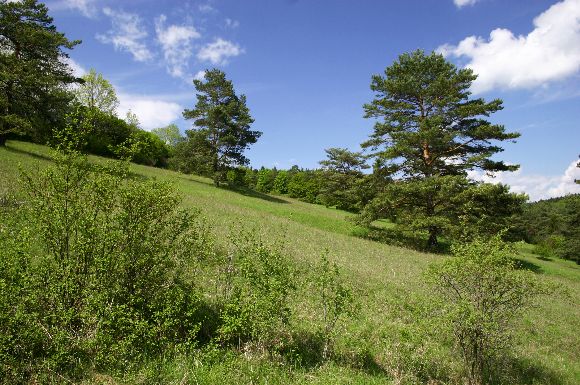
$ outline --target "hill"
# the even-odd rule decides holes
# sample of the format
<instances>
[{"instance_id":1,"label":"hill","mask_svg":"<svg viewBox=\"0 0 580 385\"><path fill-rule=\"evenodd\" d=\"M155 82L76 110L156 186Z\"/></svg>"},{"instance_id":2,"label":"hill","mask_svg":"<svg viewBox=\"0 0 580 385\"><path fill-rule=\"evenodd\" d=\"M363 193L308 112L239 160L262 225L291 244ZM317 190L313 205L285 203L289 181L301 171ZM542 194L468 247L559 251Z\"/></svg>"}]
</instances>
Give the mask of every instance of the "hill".
<instances>
[{"instance_id":1,"label":"hill","mask_svg":"<svg viewBox=\"0 0 580 385\"><path fill-rule=\"evenodd\" d=\"M229 236L241 228L257 230L267 242L282 243L284 252L299 265L308 268L328 249L330 260L336 262L353 287L359 305L357 314L346 323L337 341L337 348L343 358L339 362L310 367L303 365L290 366L260 357L233 353L210 364L185 357L145 364L127 379L115 379L97 374L89 381L94 383L122 381L134 382L213 383L218 379L223 383L386 383L402 383L427 382L427 378L417 378L397 369L403 367L432 366L423 372L436 374L438 370L453 374L457 365L449 353L451 347L436 345L431 339L419 340L414 320L429 290L423 283L423 273L428 265L445 257L386 245L358 237L364 230L345 220L351 214L279 196L215 188L209 179L133 164L130 170L138 176L171 182L183 196L183 206L199 208L210 223L219 245L226 250L229 246ZM510 368L512 383L580 384L580 267L571 261L541 259L531 253L532 248L522 243L520 258L524 266L532 270L543 280L559 284L558 294L543 299L522 319ZM20 142L9 142L6 148L0 148L0 198L7 193L19 195L18 169L31 170L46 167L51 163L47 147ZM309 300L311 288L306 281L298 288L304 295L295 297L296 319L306 330L315 305ZM102 162L102 158L90 157L93 162Z\"/></svg>"}]
</instances>

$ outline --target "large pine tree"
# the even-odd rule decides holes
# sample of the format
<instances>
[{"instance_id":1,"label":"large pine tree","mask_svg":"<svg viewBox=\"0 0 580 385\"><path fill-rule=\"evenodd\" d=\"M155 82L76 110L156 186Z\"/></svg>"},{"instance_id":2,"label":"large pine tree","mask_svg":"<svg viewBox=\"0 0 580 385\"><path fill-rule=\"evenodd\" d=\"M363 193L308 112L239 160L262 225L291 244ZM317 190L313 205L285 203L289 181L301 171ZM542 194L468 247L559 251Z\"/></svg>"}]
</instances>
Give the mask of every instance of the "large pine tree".
<instances>
[{"instance_id":1,"label":"large pine tree","mask_svg":"<svg viewBox=\"0 0 580 385\"><path fill-rule=\"evenodd\" d=\"M208 161L211 165L214 183L219 186L220 182L224 180L228 168L237 165L244 165L248 163L248 159L244 155L244 151L261 136L261 132L249 130L254 121L246 104L246 95L237 96L231 81L226 79L225 73L218 69L213 69L205 72L204 81L195 78L194 83L197 93L197 102L194 109L190 110L186 109L183 113L184 119L194 119L195 130L204 135L210 150L210 157Z\"/></svg>"},{"instance_id":2,"label":"large pine tree","mask_svg":"<svg viewBox=\"0 0 580 385\"><path fill-rule=\"evenodd\" d=\"M443 220L439 208L444 206L439 192L445 189L458 193L470 185L461 181L468 170L479 169L487 171L515 171L519 166L505 164L490 157L503 150L496 142L516 139L520 134L507 132L503 126L491 123L487 118L493 113L502 109L502 101L498 99L487 102L481 98L471 98L469 89L476 76L470 69L459 69L438 53L426 54L419 50L401 55L398 60L385 70L384 76L376 75L372 77L371 89L376 93L374 101L364 106L366 117L378 119L370 139L362 146L373 149L381 172L389 174L396 180L396 184L387 188L387 195L379 198L386 202L398 202L392 211L379 205L378 210L395 213L399 218L404 217L401 207L414 207L413 215L406 215L414 221L414 227L423 229L429 232L428 245L433 246L437 244L437 237L442 231ZM405 188L402 183L409 184Z\"/></svg>"},{"instance_id":3,"label":"large pine tree","mask_svg":"<svg viewBox=\"0 0 580 385\"><path fill-rule=\"evenodd\" d=\"M23 132L39 136L43 128L50 129L62 115L72 97L66 86L77 81L65 60L68 57L64 49L71 49L81 41L69 41L63 33L57 31L45 5L33 0L12 1L0 0L0 145L4 145L9 132Z\"/></svg>"}]
</instances>

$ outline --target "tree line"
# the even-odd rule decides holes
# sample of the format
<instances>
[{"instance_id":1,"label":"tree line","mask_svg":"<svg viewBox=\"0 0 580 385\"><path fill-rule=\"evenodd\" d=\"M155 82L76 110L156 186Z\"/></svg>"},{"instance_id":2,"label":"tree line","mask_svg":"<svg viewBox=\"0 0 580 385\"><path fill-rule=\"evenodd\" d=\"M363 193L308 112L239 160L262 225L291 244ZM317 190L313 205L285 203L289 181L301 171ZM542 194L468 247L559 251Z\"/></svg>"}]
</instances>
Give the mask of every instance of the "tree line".
<instances>
[{"instance_id":1,"label":"tree line","mask_svg":"<svg viewBox=\"0 0 580 385\"><path fill-rule=\"evenodd\" d=\"M363 106L366 118L375 120L374 131L357 152L342 148L329 148L318 169L305 170L295 166L288 170L262 168L251 169L244 151L259 140L262 132L252 129L253 118L246 104L246 96L237 94L231 80L219 69L206 70L203 79L194 79L196 105L183 111L184 118L194 123L183 136L177 126L160 127L149 132L141 129L137 116L130 111L123 120L116 115L118 101L113 86L94 69L80 78L75 78L66 62L68 52L81 42L68 39L54 27L45 5L32 0L2 3L0 34L2 47L0 58L0 146L15 133L44 144L53 140L53 131L72 124L79 131L86 132L83 151L108 157L130 159L136 162L211 177L216 186L227 185L254 189L263 193L276 193L357 213L358 221L382 237L373 225L378 220L388 220L396 225L395 238L406 238L408 234L427 249L436 250L454 240L469 239L478 234L493 234L509 225L514 216L521 213L526 196L511 193L507 186L482 183L469 178L468 171L514 171L519 167L496 159L496 155L502 151L501 142L517 140L519 135L489 121L488 117L503 108L502 101L471 97L469 89L476 76L470 69L459 69L438 53L427 54L420 50L403 54L380 75L371 76L371 89L375 94L374 99Z\"/></svg>"}]
</instances>

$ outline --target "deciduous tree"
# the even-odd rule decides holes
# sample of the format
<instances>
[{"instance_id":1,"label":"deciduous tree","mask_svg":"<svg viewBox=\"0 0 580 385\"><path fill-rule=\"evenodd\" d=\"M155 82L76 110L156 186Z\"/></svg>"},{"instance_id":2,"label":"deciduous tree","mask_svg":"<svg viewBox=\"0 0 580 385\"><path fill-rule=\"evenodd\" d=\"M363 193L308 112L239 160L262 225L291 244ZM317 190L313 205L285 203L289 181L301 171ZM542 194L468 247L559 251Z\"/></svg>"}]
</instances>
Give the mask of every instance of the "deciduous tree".
<instances>
[{"instance_id":1,"label":"deciduous tree","mask_svg":"<svg viewBox=\"0 0 580 385\"><path fill-rule=\"evenodd\" d=\"M95 69L92 69L82 77L83 82L75 91L75 98L82 104L89 108L95 108L105 113L114 114L119 102L114 88L109 81L104 78L101 73L97 73Z\"/></svg>"}]
</instances>

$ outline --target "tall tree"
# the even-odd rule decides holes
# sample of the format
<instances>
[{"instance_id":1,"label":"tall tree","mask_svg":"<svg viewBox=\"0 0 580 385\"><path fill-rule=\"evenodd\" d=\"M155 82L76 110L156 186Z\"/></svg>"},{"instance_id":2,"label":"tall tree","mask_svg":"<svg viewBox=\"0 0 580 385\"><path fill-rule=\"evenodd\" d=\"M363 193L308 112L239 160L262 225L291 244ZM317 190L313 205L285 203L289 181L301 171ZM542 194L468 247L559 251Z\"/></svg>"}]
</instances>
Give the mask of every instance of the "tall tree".
<instances>
[{"instance_id":1,"label":"tall tree","mask_svg":"<svg viewBox=\"0 0 580 385\"><path fill-rule=\"evenodd\" d=\"M183 115L185 119L193 119L196 130L204 133L210 146L211 152L210 162L214 183L219 186L219 182L223 181L228 168L237 165L246 165L248 161L243 152L261 136L261 132L249 130L254 121L246 104L246 99L245 95L236 96L232 81L226 79L225 73L216 68L205 72L204 81L196 79L193 81L197 92L197 102L193 110L184 110Z\"/></svg>"},{"instance_id":2,"label":"tall tree","mask_svg":"<svg viewBox=\"0 0 580 385\"><path fill-rule=\"evenodd\" d=\"M167 145L173 148L179 143L184 140L180 133L178 126L174 124L169 124L168 126L156 128L150 131L157 136Z\"/></svg>"},{"instance_id":3,"label":"tall tree","mask_svg":"<svg viewBox=\"0 0 580 385\"><path fill-rule=\"evenodd\" d=\"M327 154L327 159L320 161L323 172L323 177L321 185L320 198L321 202L327 206L335 206L339 209L350 211L356 211L360 210L360 206L368 203L368 194L372 189L369 188L370 183L366 183L365 176L361 170L369 168L363 155L359 152L352 152L342 148L330 148L325 150Z\"/></svg>"},{"instance_id":4,"label":"tall tree","mask_svg":"<svg viewBox=\"0 0 580 385\"><path fill-rule=\"evenodd\" d=\"M38 133L39 127L49 127L64 114L66 106L72 97L66 86L77 81L65 60L68 56L63 49L71 49L81 42L68 40L63 33L57 31L45 5L33 0L12 1L0 0L0 146L4 145L10 132L19 132Z\"/></svg>"},{"instance_id":5,"label":"tall tree","mask_svg":"<svg viewBox=\"0 0 580 385\"><path fill-rule=\"evenodd\" d=\"M75 91L75 96L80 103L90 108L95 108L105 113L114 114L119 102L114 88L109 81L104 78L101 73L97 73L95 69L92 69L82 77L83 82Z\"/></svg>"},{"instance_id":6,"label":"tall tree","mask_svg":"<svg viewBox=\"0 0 580 385\"><path fill-rule=\"evenodd\" d=\"M502 109L502 101L498 99L487 102L483 98L470 99L470 86L477 76L469 69L458 69L441 55L436 53L427 54L419 50L399 56L398 60L385 70L384 76L376 75L372 77L371 88L376 94L373 102L364 105L365 117L379 119L369 140L362 147L372 148L383 171L399 179L397 183L426 181L430 187L418 190L416 205L421 208L425 219L423 228L429 232L428 245L435 246L442 229L437 220L436 207L437 180L429 179L449 176L463 176L468 170L479 169L487 171L513 171L519 167L491 159L492 155L503 150L494 141L512 140L519 137L518 133L506 132L504 126L491 123L486 119L489 115ZM406 191L398 188L390 191ZM446 183L457 179L447 179Z\"/></svg>"}]
</instances>

